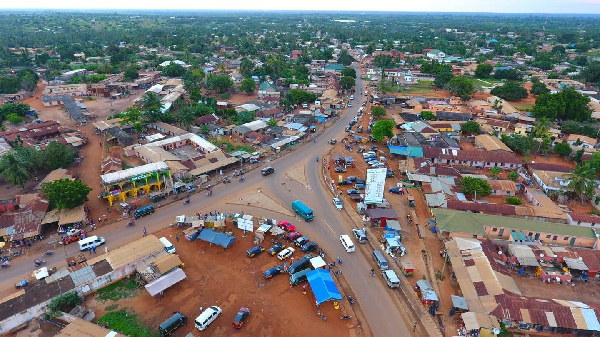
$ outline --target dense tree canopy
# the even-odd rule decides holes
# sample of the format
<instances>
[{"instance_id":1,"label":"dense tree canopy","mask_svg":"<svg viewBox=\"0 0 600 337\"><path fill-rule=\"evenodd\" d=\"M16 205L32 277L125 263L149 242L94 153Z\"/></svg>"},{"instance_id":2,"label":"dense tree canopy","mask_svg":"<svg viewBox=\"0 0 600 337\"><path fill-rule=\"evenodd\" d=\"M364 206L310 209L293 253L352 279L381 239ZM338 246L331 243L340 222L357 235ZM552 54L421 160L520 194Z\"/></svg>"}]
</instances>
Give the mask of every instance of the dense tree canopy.
<instances>
[{"instance_id":1,"label":"dense tree canopy","mask_svg":"<svg viewBox=\"0 0 600 337\"><path fill-rule=\"evenodd\" d=\"M243 80L242 81L239 88L243 91L248 94L252 94L256 89L256 85L255 81L251 78L247 78Z\"/></svg>"},{"instance_id":2,"label":"dense tree canopy","mask_svg":"<svg viewBox=\"0 0 600 337\"><path fill-rule=\"evenodd\" d=\"M449 92L466 100L468 100L475 91L475 89L471 79L465 77L459 76L455 76L450 80L446 86L446 88Z\"/></svg>"},{"instance_id":3,"label":"dense tree canopy","mask_svg":"<svg viewBox=\"0 0 600 337\"><path fill-rule=\"evenodd\" d=\"M540 95L536 100L535 104L532 109L533 114L537 118L545 117L550 120L558 119L565 120L585 121L591 116L591 112L587 105L590 99L588 97L577 92L572 88L565 88L564 90L555 94L545 93Z\"/></svg>"},{"instance_id":4,"label":"dense tree canopy","mask_svg":"<svg viewBox=\"0 0 600 337\"><path fill-rule=\"evenodd\" d=\"M529 97L528 96L527 90L523 87L518 82L514 81L507 81L504 85L493 88L490 93L506 100L517 100Z\"/></svg>"},{"instance_id":5,"label":"dense tree canopy","mask_svg":"<svg viewBox=\"0 0 600 337\"><path fill-rule=\"evenodd\" d=\"M475 76L478 78L489 78L493 69L492 65L484 63L478 65L475 71Z\"/></svg>"},{"instance_id":6,"label":"dense tree canopy","mask_svg":"<svg viewBox=\"0 0 600 337\"><path fill-rule=\"evenodd\" d=\"M390 138L394 136L393 129L396 124L394 121L387 119L377 120L372 129L372 134L375 139L380 142L386 137Z\"/></svg>"},{"instance_id":7,"label":"dense tree canopy","mask_svg":"<svg viewBox=\"0 0 600 337\"><path fill-rule=\"evenodd\" d=\"M206 82L207 86L209 89L214 90L219 93L223 93L229 89L233 86L233 82L229 76L224 76L212 75L207 78Z\"/></svg>"},{"instance_id":8,"label":"dense tree canopy","mask_svg":"<svg viewBox=\"0 0 600 337\"><path fill-rule=\"evenodd\" d=\"M468 177L467 175L466 177L462 177L460 185L461 189L461 192L470 195L477 195L477 197L487 196L491 194L492 190L490 184L486 181L480 178Z\"/></svg>"},{"instance_id":9,"label":"dense tree canopy","mask_svg":"<svg viewBox=\"0 0 600 337\"><path fill-rule=\"evenodd\" d=\"M371 115L375 118L377 118L382 117L386 115L386 111L383 107L379 106L373 106L371 109Z\"/></svg>"},{"instance_id":10,"label":"dense tree canopy","mask_svg":"<svg viewBox=\"0 0 600 337\"><path fill-rule=\"evenodd\" d=\"M71 209L81 205L88 200L87 196L92 189L79 180L61 179L50 183L42 183L42 191L45 197L47 197L52 207L58 209Z\"/></svg>"}]
</instances>

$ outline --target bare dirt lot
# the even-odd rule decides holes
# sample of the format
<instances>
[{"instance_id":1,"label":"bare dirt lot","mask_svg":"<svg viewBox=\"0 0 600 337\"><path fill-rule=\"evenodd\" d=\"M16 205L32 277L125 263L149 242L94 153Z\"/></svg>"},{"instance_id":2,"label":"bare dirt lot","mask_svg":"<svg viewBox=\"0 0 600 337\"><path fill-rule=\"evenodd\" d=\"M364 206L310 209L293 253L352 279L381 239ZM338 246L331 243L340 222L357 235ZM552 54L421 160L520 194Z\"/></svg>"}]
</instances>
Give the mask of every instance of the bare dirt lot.
<instances>
[{"instance_id":1,"label":"bare dirt lot","mask_svg":"<svg viewBox=\"0 0 600 337\"><path fill-rule=\"evenodd\" d=\"M153 330L176 310L188 316L188 325L175 332L174 336L184 336L190 332L197 336L199 331L194 328L193 321L200 313L199 308L215 305L223 309L223 314L200 335L207 336L312 336L316 335L329 336L348 336L352 335L346 321L338 318L346 314L343 307L348 302L342 302L342 307L336 311L331 302L324 303L320 309L327 318L325 322L316 314L317 310L311 290L307 286L307 295L302 294L302 285L289 289L289 274L278 275L268 281L264 279L262 272L270 267L282 263L277 258L269 256L265 252L252 259L246 257L246 250L253 246L251 235L243 239L239 230L235 230L238 239L227 251L218 246L211 246L203 241L187 242L180 233L180 239L176 242L177 229L166 229L156 234L157 237L165 236L174 244L181 259L185 264L186 279L165 291L163 299L152 298L143 288L135 298L103 302L93 299L87 299L86 304L95 310L97 317L101 317L109 306L120 305L115 309L130 308L138 314ZM246 305L251 311L250 317L241 330L234 329L231 324L238 310ZM267 250L270 246L270 242L266 239L264 245ZM303 255L296 253L296 258Z\"/></svg>"}]
</instances>

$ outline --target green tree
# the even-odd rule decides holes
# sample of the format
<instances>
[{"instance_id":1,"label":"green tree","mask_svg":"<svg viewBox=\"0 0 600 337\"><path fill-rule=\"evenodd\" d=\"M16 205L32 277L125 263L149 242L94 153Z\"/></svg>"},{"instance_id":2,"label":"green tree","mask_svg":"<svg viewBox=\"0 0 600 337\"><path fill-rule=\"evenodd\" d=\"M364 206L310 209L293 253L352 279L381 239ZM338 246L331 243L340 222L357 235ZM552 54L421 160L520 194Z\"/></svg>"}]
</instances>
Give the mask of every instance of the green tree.
<instances>
[{"instance_id":1,"label":"green tree","mask_svg":"<svg viewBox=\"0 0 600 337\"><path fill-rule=\"evenodd\" d=\"M338 57L338 63L344 65L344 66L348 66L352 64L353 61L354 63L354 58L350 55L346 49L342 49L339 54Z\"/></svg>"},{"instance_id":2,"label":"green tree","mask_svg":"<svg viewBox=\"0 0 600 337\"><path fill-rule=\"evenodd\" d=\"M544 117L542 117L536 121L536 123L532 130L532 135L535 137L543 137L547 135L550 128L550 123L548 119Z\"/></svg>"},{"instance_id":3,"label":"green tree","mask_svg":"<svg viewBox=\"0 0 600 337\"><path fill-rule=\"evenodd\" d=\"M387 80L384 78L383 78L377 83L376 87L379 92L384 93L382 94L388 93L393 91L393 84L391 81Z\"/></svg>"},{"instance_id":4,"label":"green tree","mask_svg":"<svg viewBox=\"0 0 600 337\"><path fill-rule=\"evenodd\" d=\"M45 167L51 170L61 168L65 168L73 163L77 154L70 149L69 146L55 141L49 143L44 151Z\"/></svg>"},{"instance_id":5,"label":"green tree","mask_svg":"<svg viewBox=\"0 0 600 337\"><path fill-rule=\"evenodd\" d=\"M348 90L352 88L355 84L355 78L348 76L343 76L340 80L340 84L341 86L344 90Z\"/></svg>"},{"instance_id":6,"label":"green tree","mask_svg":"<svg viewBox=\"0 0 600 337\"><path fill-rule=\"evenodd\" d=\"M87 196L92 189L79 180L61 179L50 183L42 183L42 191L44 195L49 201L52 207L58 209L71 209L81 205L88 200Z\"/></svg>"},{"instance_id":7,"label":"green tree","mask_svg":"<svg viewBox=\"0 0 600 337\"><path fill-rule=\"evenodd\" d=\"M7 76L5 77L0 77L0 94L14 94L18 92L21 88L20 82L18 78L15 76Z\"/></svg>"},{"instance_id":8,"label":"green tree","mask_svg":"<svg viewBox=\"0 0 600 337\"><path fill-rule=\"evenodd\" d=\"M580 77L587 83L600 84L600 62L596 61L589 63L581 72L581 73Z\"/></svg>"},{"instance_id":9,"label":"green tree","mask_svg":"<svg viewBox=\"0 0 600 337\"><path fill-rule=\"evenodd\" d=\"M382 69L382 74L384 69L387 69L393 65L393 61L392 57L386 54L379 54L373 58L373 64L378 67Z\"/></svg>"},{"instance_id":10,"label":"green tree","mask_svg":"<svg viewBox=\"0 0 600 337\"><path fill-rule=\"evenodd\" d=\"M580 164L573 170L569 173L564 176L570 180L568 187L572 190L575 194L580 196L582 204L583 204L586 198L591 198L594 194L596 184L595 180L596 174L594 170L590 165L586 164Z\"/></svg>"},{"instance_id":11,"label":"green tree","mask_svg":"<svg viewBox=\"0 0 600 337\"><path fill-rule=\"evenodd\" d=\"M277 120L273 118L271 118L267 123L268 126L277 126Z\"/></svg>"},{"instance_id":12,"label":"green tree","mask_svg":"<svg viewBox=\"0 0 600 337\"><path fill-rule=\"evenodd\" d=\"M477 123L473 121L467 121L461 125L461 132L463 133L478 134L481 132L480 125Z\"/></svg>"},{"instance_id":13,"label":"green tree","mask_svg":"<svg viewBox=\"0 0 600 337\"><path fill-rule=\"evenodd\" d=\"M251 60L245 57L241 59L240 68L240 73L244 76L249 76L251 75L254 68L254 65Z\"/></svg>"},{"instance_id":14,"label":"green tree","mask_svg":"<svg viewBox=\"0 0 600 337\"><path fill-rule=\"evenodd\" d=\"M492 65L485 63L483 63L478 65L475 71L475 76L478 78L488 78L492 76L490 75L493 70L493 69Z\"/></svg>"},{"instance_id":15,"label":"green tree","mask_svg":"<svg viewBox=\"0 0 600 337\"><path fill-rule=\"evenodd\" d=\"M447 90L454 95L461 97L461 99L464 97L470 97L475 91L474 85L470 79L465 77L459 76L454 76L448 83L446 86L446 90Z\"/></svg>"},{"instance_id":16,"label":"green tree","mask_svg":"<svg viewBox=\"0 0 600 337\"><path fill-rule=\"evenodd\" d=\"M538 96L544 93L549 93L550 91L543 82L542 82L538 79L534 77L532 80L532 87L530 90L530 94Z\"/></svg>"},{"instance_id":17,"label":"green tree","mask_svg":"<svg viewBox=\"0 0 600 337\"><path fill-rule=\"evenodd\" d=\"M131 66L126 69L123 76L125 81L131 82L139 78L138 67L136 66Z\"/></svg>"},{"instance_id":18,"label":"green tree","mask_svg":"<svg viewBox=\"0 0 600 337\"><path fill-rule=\"evenodd\" d=\"M120 120L120 125L133 125L141 122L142 112L137 106L130 106L120 114L121 122Z\"/></svg>"},{"instance_id":19,"label":"green tree","mask_svg":"<svg viewBox=\"0 0 600 337\"><path fill-rule=\"evenodd\" d=\"M568 143L564 142L560 143L557 143L554 147L554 151L559 155L563 157L568 157L573 151L571 147Z\"/></svg>"},{"instance_id":20,"label":"green tree","mask_svg":"<svg viewBox=\"0 0 600 337\"><path fill-rule=\"evenodd\" d=\"M19 80L22 89L23 89L27 91L32 91L36 89L37 83L39 80L39 75L34 71L30 69L23 69L17 72L17 77Z\"/></svg>"},{"instance_id":21,"label":"green tree","mask_svg":"<svg viewBox=\"0 0 600 337\"><path fill-rule=\"evenodd\" d=\"M386 111L383 107L379 106L373 106L371 109L371 115L376 119L380 117L382 117L386 115Z\"/></svg>"},{"instance_id":22,"label":"green tree","mask_svg":"<svg viewBox=\"0 0 600 337\"><path fill-rule=\"evenodd\" d=\"M239 89L243 91L247 94L251 94L255 92L256 88L256 84L254 80L251 78L247 78L243 80L242 81L239 88Z\"/></svg>"},{"instance_id":23,"label":"green tree","mask_svg":"<svg viewBox=\"0 0 600 337\"><path fill-rule=\"evenodd\" d=\"M186 70L182 65L175 63L171 62L171 63L163 68L161 74L168 77L181 77L185 74Z\"/></svg>"},{"instance_id":24,"label":"green tree","mask_svg":"<svg viewBox=\"0 0 600 337\"><path fill-rule=\"evenodd\" d=\"M420 114L421 119L429 121L430 120L434 120L436 119L436 115L430 111L424 110L426 111L422 111Z\"/></svg>"},{"instance_id":25,"label":"green tree","mask_svg":"<svg viewBox=\"0 0 600 337\"><path fill-rule=\"evenodd\" d=\"M0 158L0 175L14 186L21 188L23 188L25 184L30 178L31 176L27 169L27 164L22 159L15 155L15 151L11 151Z\"/></svg>"},{"instance_id":26,"label":"green tree","mask_svg":"<svg viewBox=\"0 0 600 337\"><path fill-rule=\"evenodd\" d=\"M532 138L528 136L525 136L517 134L505 135L507 134L502 134L501 137L502 142L508 146L512 150L526 156L530 154L533 149L538 145L536 141Z\"/></svg>"},{"instance_id":27,"label":"green tree","mask_svg":"<svg viewBox=\"0 0 600 337\"><path fill-rule=\"evenodd\" d=\"M492 176L496 177L501 171L500 167L496 166L495 166L491 168L491 172Z\"/></svg>"},{"instance_id":28,"label":"green tree","mask_svg":"<svg viewBox=\"0 0 600 337\"><path fill-rule=\"evenodd\" d=\"M396 125L394 121L387 119L381 119L383 120L378 120L374 125L372 129L372 134L375 139L379 142L380 142L386 137L390 138L394 136L393 129Z\"/></svg>"},{"instance_id":29,"label":"green tree","mask_svg":"<svg viewBox=\"0 0 600 337\"><path fill-rule=\"evenodd\" d=\"M521 80L522 76L521 75L517 70L513 69L509 69L505 70L501 69L500 70L496 70L494 73L494 78L499 79L503 79L516 81Z\"/></svg>"},{"instance_id":30,"label":"green tree","mask_svg":"<svg viewBox=\"0 0 600 337\"><path fill-rule=\"evenodd\" d=\"M194 110L191 106L184 106L184 107L177 111L176 115L175 116L175 120L178 122L180 126L184 128L188 126L193 124L196 118L196 114Z\"/></svg>"},{"instance_id":31,"label":"green tree","mask_svg":"<svg viewBox=\"0 0 600 337\"><path fill-rule=\"evenodd\" d=\"M348 76L354 78L358 77L357 76L356 71L354 68L346 67L341 71L341 75L344 76Z\"/></svg>"},{"instance_id":32,"label":"green tree","mask_svg":"<svg viewBox=\"0 0 600 337\"><path fill-rule=\"evenodd\" d=\"M517 171L510 171L507 175L508 179L512 180L513 181L517 181L519 177L519 175Z\"/></svg>"},{"instance_id":33,"label":"green tree","mask_svg":"<svg viewBox=\"0 0 600 337\"><path fill-rule=\"evenodd\" d=\"M23 117L22 117L15 113L11 113L6 116L6 119L12 124L18 124L23 122Z\"/></svg>"},{"instance_id":34,"label":"green tree","mask_svg":"<svg viewBox=\"0 0 600 337\"><path fill-rule=\"evenodd\" d=\"M461 189L461 192L469 195L486 196L490 195L492 191L491 187L488 182L482 179L478 178L471 177L465 176L467 177L462 177L460 185Z\"/></svg>"},{"instance_id":35,"label":"green tree","mask_svg":"<svg viewBox=\"0 0 600 337\"><path fill-rule=\"evenodd\" d=\"M507 203L511 205L521 205L522 202L521 201L518 197L507 197L506 200Z\"/></svg>"},{"instance_id":36,"label":"green tree","mask_svg":"<svg viewBox=\"0 0 600 337\"><path fill-rule=\"evenodd\" d=\"M207 86L210 90L214 90L218 93L222 93L226 91L232 87L233 86L233 82L229 76L221 75L212 75L208 77L206 82Z\"/></svg>"},{"instance_id":37,"label":"green tree","mask_svg":"<svg viewBox=\"0 0 600 337\"><path fill-rule=\"evenodd\" d=\"M490 93L506 100L517 100L525 98L528 96L527 90L521 86L518 82L514 81L507 81L504 85L493 88Z\"/></svg>"},{"instance_id":38,"label":"green tree","mask_svg":"<svg viewBox=\"0 0 600 337\"><path fill-rule=\"evenodd\" d=\"M314 94L302 89L291 89L286 96L286 99L288 96L291 103L292 101L292 104L296 104L306 102L313 102L316 100L317 96Z\"/></svg>"},{"instance_id":39,"label":"green tree","mask_svg":"<svg viewBox=\"0 0 600 337\"><path fill-rule=\"evenodd\" d=\"M434 85L441 88L445 87L454 77L454 76L451 71L444 71L437 74L434 80Z\"/></svg>"},{"instance_id":40,"label":"green tree","mask_svg":"<svg viewBox=\"0 0 600 337\"><path fill-rule=\"evenodd\" d=\"M48 305L47 310L48 315L53 318L61 315L61 312L68 312L80 304L81 300L80 296L74 291L72 291L61 295L52 299Z\"/></svg>"},{"instance_id":41,"label":"green tree","mask_svg":"<svg viewBox=\"0 0 600 337\"><path fill-rule=\"evenodd\" d=\"M141 102L142 102L143 117L148 121L153 123L161 120L162 116L162 104L159 96L153 92L147 92L143 97Z\"/></svg>"},{"instance_id":42,"label":"green tree","mask_svg":"<svg viewBox=\"0 0 600 337\"><path fill-rule=\"evenodd\" d=\"M572 88L567 88L562 91L555 94L545 93L540 95L536 100L535 104L532 109L533 115L537 118L545 117L550 120L558 119L565 120L585 121L591 117L591 111L587 106L590 100L588 97L577 92Z\"/></svg>"}]
</instances>

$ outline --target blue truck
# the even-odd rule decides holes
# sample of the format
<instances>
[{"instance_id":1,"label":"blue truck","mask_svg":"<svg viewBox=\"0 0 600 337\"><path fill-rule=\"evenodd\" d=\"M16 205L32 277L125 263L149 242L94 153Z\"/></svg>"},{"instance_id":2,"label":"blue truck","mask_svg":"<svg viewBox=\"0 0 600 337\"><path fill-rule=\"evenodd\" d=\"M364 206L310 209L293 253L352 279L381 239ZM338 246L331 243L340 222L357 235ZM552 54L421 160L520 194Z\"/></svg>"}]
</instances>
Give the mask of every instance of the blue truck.
<instances>
[{"instance_id":1,"label":"blue truck","mask_svg":"<svg viewBox=\"0 0 600 337\"><path fill-rule=\"evenodd\" d=\"M292 202L292 207L295 212L299 215L306 221L308 222L313 220L314 216L313 211L300 200L296 200Z\"/></svg>"}]
</instances>

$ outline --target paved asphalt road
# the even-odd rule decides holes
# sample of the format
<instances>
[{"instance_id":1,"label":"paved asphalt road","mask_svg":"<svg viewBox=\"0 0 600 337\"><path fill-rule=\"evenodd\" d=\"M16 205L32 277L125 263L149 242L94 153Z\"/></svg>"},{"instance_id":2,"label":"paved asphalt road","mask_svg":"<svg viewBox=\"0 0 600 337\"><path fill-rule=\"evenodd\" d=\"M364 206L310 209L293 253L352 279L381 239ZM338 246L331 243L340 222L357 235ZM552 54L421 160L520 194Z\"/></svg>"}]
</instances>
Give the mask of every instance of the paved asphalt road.
<instances>
[{"instance_id":1,"label":"paved asphalt road","mask_svg":"<svg viewBox=\"0 0 600 337\"><path fill-rule=\"evenodd\" d=\"M267 194L272 196L282 204L291 209L291 202L296 199L301 199L314 210L315 220L308 224L296 219L300 230L312 240L317 242L333 257L341 257L343 261L342 269L367 319L374 336L386 336L403 335L402 331L408 332L408 325L403 319L401 312L405 310L382 282L379 275L375 279L370 275L371 262L357 250L353 253L346 253L339 241L339 234L350 234L351 224L347 214L336 210L332 203L331 194L321 182L322 177L321 164L316 162L316 155L320 158L329 150L328 139L335 138L339 140L345 136L344 128L355 115L365 97L363 88L362 95L355 95L352 108L343 114L338 122L317 138L317 143L308 143L295 151L268 164L276 169L275 173L267 177L262 177L259 170L248 173L244 182L234 182L230 184L222 184L214 188L213 196L208 197L201 193L194 195L191 205L183 205L178 202L162 207L152 215L137 220L135 227L126 227L126 221L95 230L92 234L106 237L108 249L114 249L142 236L142 230L145 226L149 233L165 228L167 224L172 223L176 215L214 210L227 211L232 209L258 215L256 211L248 207L227 205L225 210L220 196L231 196L239 193L241 189L248 190L260 188ZM33 259L40 258L47 247L41 247L40 251L30 250L37 253L25 258L19 258L11 267L0 270L2 290L11 287L25 275L30 273L35 269ZM53 256L43 256L50 266L65 267L65 255L72 256L78 253L78 245L74 243L63 248L59 246ZM302 186L286 177L285 173L294 167L304 165L309 186ZM284 218L280 215L261 210L258 214L275 218ZM362 81L358 77L356 86L362 89ZM98 253L104 253L104 247L100 247Z\"/></svg>"}]
</instances>

